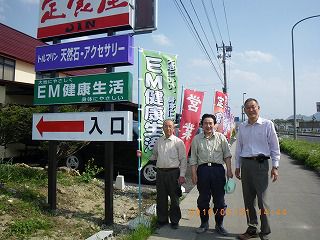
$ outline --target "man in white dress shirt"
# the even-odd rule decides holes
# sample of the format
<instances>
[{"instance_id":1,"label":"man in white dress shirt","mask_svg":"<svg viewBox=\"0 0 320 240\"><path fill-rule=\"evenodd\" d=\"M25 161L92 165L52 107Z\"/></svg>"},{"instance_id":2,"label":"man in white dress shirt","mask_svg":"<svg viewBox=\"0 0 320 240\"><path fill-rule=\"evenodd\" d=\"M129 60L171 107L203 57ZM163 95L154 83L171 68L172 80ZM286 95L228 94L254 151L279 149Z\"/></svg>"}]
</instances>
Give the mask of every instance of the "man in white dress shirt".
<instances>
[{"instance_id":1,"label":"man in white dress shirt","mask_svg":"<svg viewBox=\"0 0 320 240\"><path fill-rule=\"evenodd\" d=\"M258 237L258 234L261 240L270 239L270 235L271 231L269 221L270 208L267 203L267 194L269 179L268 173L269 171L269 159L272 158L271 177L274 183L278 177L278 171L280 156L280 152L279 143L273 122L269 120L259 117L260 107L258 101L252 98L250 98L245 101L244 110L249 119L241 124L240 123L238 134L235 157L236 163L235 176L242 181L243 196L246 212L248 228L245 233L239 235L238 238L243 240ZM257 199L261 225L260 234L257 229L258 223L257 213L254 207Z\"/></svg>"}]
</instances>

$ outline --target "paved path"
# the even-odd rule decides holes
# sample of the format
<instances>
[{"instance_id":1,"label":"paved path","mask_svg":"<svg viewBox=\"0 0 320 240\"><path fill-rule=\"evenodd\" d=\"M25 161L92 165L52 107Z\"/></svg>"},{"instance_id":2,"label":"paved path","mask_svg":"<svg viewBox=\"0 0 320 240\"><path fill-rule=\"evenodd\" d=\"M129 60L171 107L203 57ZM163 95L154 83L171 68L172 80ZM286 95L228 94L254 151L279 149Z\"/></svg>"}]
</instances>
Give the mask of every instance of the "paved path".
<instances>
[{"instance_id":1,"label":"paved path","mask_svg":"<svg viewBox=\"0 0 320 240\"><path fill-rule=\"evenodd\" d=\"M305 168L304 166L299 165L287 156L282 154L280 168L280 177L276 183L270 183L269 187L270 191L269 197L271 210L271 219L272 239L279 240L302 240L306 239L311 240L316 240L320 239L320 178L318 174ZM225 217L224 226L231 234L227 237L223 237L214 232L214 219L210 218L210 230L203 234L199 234L195 233L195 229L200 225L200 220L196 212L196 202L198 195L197 189L193 188L186 196L181 203L182 217L180 224L180 228L176 230L172 230L169 225L157 230L148 240L178 239L185 240L230 239L235 239L238 234L243 232L246 228L246 219L243 213L243 204L241 182L237 180L237 187L234 193L226 196L226 201L230 210L229 215ZM234 153L235 144L231 147Z\"/></svg>"}]
</instances>

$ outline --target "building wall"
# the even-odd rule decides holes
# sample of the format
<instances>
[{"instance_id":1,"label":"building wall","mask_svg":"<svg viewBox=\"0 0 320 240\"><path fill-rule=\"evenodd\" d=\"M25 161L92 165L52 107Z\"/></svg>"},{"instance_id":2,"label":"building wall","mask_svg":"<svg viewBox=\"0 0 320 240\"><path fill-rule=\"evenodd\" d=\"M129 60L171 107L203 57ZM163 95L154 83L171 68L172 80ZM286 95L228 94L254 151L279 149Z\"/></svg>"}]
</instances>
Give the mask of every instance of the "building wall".
<instances>
[{"instance_id":1,"label":"building wall","mask_svg":"<svg viewBox=\"0 0 320 240\"><path fill-rule=\"evenodd\" d=\"M35 78L35 74L34 65L20 61L21 60L16 60L15 79L15 81L19 82L32 83L33 85Z\"/></svg>"},{"instance_id":2,"label":"building wall","mask_svg":"<svg viewBox=\"0 0 320 240\"><path fill-rule=\"evenodd\" d=\"M5 104L11 104L28 105L33 105L33 96L19 95L7 95L6 97Z\"/></svg>"},{"instance_id":3,"label":"building wall","mask_svg":"<svg viewBox=\"0 0 320 240\"><path fill-rule=\"evenodd\" d=\"M0 105L3 104L5 104L6 97L5 93L6 91L6 87L4 86L0 86Z\"/></svg>"}]
</instances>

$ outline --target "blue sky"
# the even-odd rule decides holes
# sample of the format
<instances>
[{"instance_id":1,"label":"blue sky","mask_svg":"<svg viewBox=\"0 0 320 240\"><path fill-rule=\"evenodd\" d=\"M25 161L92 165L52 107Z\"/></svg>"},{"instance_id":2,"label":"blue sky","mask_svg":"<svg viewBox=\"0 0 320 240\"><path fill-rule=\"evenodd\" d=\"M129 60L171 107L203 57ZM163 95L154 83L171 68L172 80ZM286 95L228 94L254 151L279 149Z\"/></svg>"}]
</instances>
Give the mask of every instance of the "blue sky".
<instances>
[{"instance_id":1,"label":"blue sky","mask_svg":"<svg viewBox=\"0 0 320 240\"><path fill-rule=\"evenodd\" d=\"M261 116L269 118L286 118L293 114L291 35L291 29L294 24L301 19L310 16L320 14L320 0L224 0L231 43L233 47L232 56L227 62L227 83L231 109L235 116L241 116L241 109L243 93L246 93L245 97L253 97L259 100L261 107ZM158 30L150 34L135 36L135 45L146 49L155 50L178 55L179 90L183 87L206 92L202 112L212 112L214 90L221 90L222 85L217 75L196 42L179 12L173 0L159 0L159 7ZM320 102L320 18L313 18L299 24L294 30L295 53L297 113L310 116L316 112L316 101ZM35 37L38 24L38 18L39 0L0 0L0 22ZM213 3L223 41L228 45L229 40L223 8L223 0L214 0ZM213 51L217 55L213 38L202 7L202 1L206 4L210 4L210 0L192 0L194 5L199 14L199 18L207 32L207 36L212 43ZM189 0L183 0L191 15L193 13ZM219 46L221 42L216 26L213 25ZM211 10L210 17L215 24ZM201 29L198 25L197 29L201 34ZM136 73L135 66L131 70ZM214 61L215 65L219 69L218 64ZM192 21L197 22L195 16ZM116 71L123 71L120 67Z\"/></svg>"}]
</instances>

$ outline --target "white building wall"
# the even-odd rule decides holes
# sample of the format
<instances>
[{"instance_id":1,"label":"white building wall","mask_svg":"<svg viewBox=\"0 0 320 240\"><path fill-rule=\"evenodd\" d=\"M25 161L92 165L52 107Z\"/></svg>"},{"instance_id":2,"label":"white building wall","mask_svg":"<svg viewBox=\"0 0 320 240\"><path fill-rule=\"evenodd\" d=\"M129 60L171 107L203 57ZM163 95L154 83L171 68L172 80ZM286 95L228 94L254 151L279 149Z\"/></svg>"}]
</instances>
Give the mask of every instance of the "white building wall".
<instances>
[{"instance_id":1,"label":"white building wall","mask_svg":"<svg viewBox=\"0 0 320 240\"><path fill-rule=\"evenodd\" d=\"M35 80L36 76L33 64L26 63L19 60L16 60L15 80L17 82L22 82L29 83L33 84Z\"/></svg>"}]
</instances>

